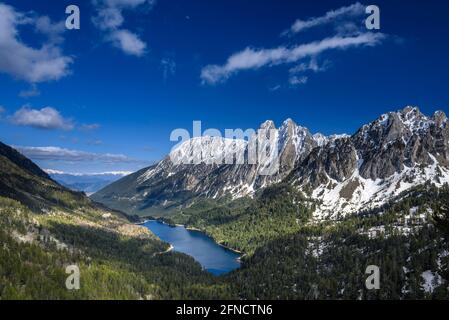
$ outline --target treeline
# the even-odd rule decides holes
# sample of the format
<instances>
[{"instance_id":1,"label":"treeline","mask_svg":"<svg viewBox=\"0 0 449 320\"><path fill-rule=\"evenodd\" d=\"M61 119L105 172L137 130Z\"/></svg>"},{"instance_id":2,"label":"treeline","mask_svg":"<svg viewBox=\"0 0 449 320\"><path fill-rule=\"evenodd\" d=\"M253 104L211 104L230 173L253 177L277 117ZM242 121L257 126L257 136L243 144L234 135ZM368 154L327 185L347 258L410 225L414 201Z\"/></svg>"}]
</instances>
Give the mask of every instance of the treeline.
<instances>
[{"instance_id":1,"label":"treeline","mask_svg":"<svg viewBox=\"0 0 449 320\"><path fill-rule=\"evenodd\" d=\"M290 299L449 299L448 285L449 255L448 233L449 215L447 210L449 203L449 190L448 186L438 189L431 186L424 186L413 190L401 200L378 210L350 216L338 222L325 222L313 225L307 225L294 235L282 236L255 251L253 255L245 261L244 267L231 275L232 282L243 299L271 299L275 298ZM366 290L365 281L368 276L365 272L368 265L380 266L380 290ZM426 215L425 221L417 217ZM382 230L375 234L368 231Z\"/></svg>"},{"instance_id":2,"label":"treeline","mask_svg":"<svg viewBox=\"0 0 449 320\"><path fill-rule=\"evenodd\" d=\"M115 232L96 227L88 219L74 220L87 215L72 212L73 216L59 215L36 215L27 208L14 201L0 198L0 299L194 299L235 298L236 294L232 292L228 283L205 272L191 257L179 253L155 254L166 249L167 245L156 239L129 237L121 235ZM81 280L81 290L67 290L65 286L66 277L65 266L76 264L80 268Z\"/></svg>"},{"instance_id":3,"label":"treeline","mask_svg":"<svg viewBox=\"0 0 449 320\"><path fill-rule=\"evenodd\" d=\"M242 268L224 276L215 277L202 270L200 265L188 256L172 252L160 255L168 246L157 239L126 236L111 229L101 227L103 219L100 212L90 209L67 211L63 214L36 214L16 201L0 198L0 299L270 299L448 299L449 265L448 224L449 190L447 186L437 189L429 185L416 188L393 203L378 209L351 215L338 221L311 222L311 216L315 204L306 200L290 186L281 184L266 189L254 199L242 199L219 205L213 202L200 203L175 215L173 222L186 224L204 229L218 240L247 253ZM78 265L81 272L81 290L70 291L65 288L65 267L70 264ZM380 269L380 290L367 290L365 285L367 265L377 265Z\"/></svg>"},{"instance_id":4,"label":"treeline","mask_svg":"<svg viewBox=\"0 0 449 320\"><path fill-rule=\"evenodd\" d=\"M250 254L260 247L282 235L294 234L300 230L302 225L310 219L314 204L306 201L301 193L288 184L278 184L267 188L255 199L244 198L234 201L218 204L210 201L202 202L171 217L171 221L202 229L218 242L235 249Z\"/></svg>"}]
</instances>

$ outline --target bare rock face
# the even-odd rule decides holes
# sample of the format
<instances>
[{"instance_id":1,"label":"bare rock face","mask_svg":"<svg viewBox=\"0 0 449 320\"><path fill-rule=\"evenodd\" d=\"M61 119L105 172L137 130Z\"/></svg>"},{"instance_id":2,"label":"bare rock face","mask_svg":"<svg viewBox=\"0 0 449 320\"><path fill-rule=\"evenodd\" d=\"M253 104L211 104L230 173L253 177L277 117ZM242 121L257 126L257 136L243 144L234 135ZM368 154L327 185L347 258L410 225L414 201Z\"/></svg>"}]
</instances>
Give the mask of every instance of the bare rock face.
<instances>
[{"instance_id":1,"label":"bare rock face","mask_svg":"<svg viewBox=\"0 0 449 320\"><path fill-rule=\"evenodd\" d=\"M435 158L440 165L448 168L448 145L449 131L445 114L437 111L434 116L429 118L422 114L417 108L408 107L400 111L385 114L376 120L362 127L352 137L335 139L322 147L311 152L304 162L300 164L295 171L295 175L300 181L309 182L314 186L327 181L327 177L340 182L350 177L357 168L362 178L374 180L387 178L403 171L405 167L422 166L432 166Z\"/></svg>"},{"instance_id":2,"label":"bare rock face","mask_svg":"<svg viewBox=\"0 0 449 320\"><path fill-rule=\"evenodd\" d=\"M351 139L346 137L335 139L329 142L324 146L315 149L307 156L303 162L299 164L292 175L294 180L298 180L300 185L306 185L313 189L322 184L326 184L331 180L341 182L350 177L356 168L357 166L357 153Z\"/></svg>"},{"instance_id":3,"label":"bare rock face","mask_svg":"<svg viewBox=\"0 0 449 320\"><path fill-rule=\"evenodd\" d=\"M424 115L415 107L407 107L401 111L385 114L375 121L361 128L353 137L354 143L359 153L359 157L364 160L360 168L360 173L363 178L384 179L394 174L403 171L405 167L412 167L417 165L428 166L432 165L435 159L442 165L447 167L449 134L447 126L447 119L443 112L437 112L433 117L429 118Z\"/></svg>"},{"instance_id":4,"label":"bare rock face","mask_svg":"<svg viewBox=\"0 0 449 320\"><path fill-rule=\"evenodd\" d=\"M448 160L449 144L449 131L446 115L442 112L436 112L431 118L422 114L417 107L407 107L402 110L385 114L374 121L361 127L353 136L335 139L312 151L306 159L295 168L289 177L289 181L308 193L314 198L323 202L321 213L331 216L336 212L351 212L380 205L404 191L414 186L428 182L440 185L449 181L449 164Z\"/></svg>"}]
</instances>

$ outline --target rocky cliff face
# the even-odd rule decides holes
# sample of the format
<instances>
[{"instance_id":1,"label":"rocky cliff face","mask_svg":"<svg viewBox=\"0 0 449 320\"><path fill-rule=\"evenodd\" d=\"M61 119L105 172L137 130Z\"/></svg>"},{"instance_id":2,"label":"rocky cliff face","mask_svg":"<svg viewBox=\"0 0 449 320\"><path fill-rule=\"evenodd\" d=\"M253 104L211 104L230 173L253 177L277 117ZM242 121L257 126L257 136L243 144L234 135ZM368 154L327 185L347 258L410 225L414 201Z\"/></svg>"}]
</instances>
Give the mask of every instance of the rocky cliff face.
<instances>
[{"instance_id":1,"label":"rocky cliff face","mask_svg":"<svg viewBox=\"0 0 449 320\"><path fill-rule=\"evenodd\" d=\"M115 208L135 213L160 214L161 210L175 209L188 205L198 197L218 199L228 196L235 198L252 195L258 190L275 183L283 181L293 184L307 195L320 203L316 212L316 218L334 218L338 215L378 206L413 186L429 182L439 185L449 181L449 129L446 115L442 112L437 112L431 117L424 116L416 107L407 107L402 110L385 114L374 121L363 126L353 136L343 135L326 137L320 134L312 135L308 129L297 125L289 118L277 129L272 121L267 121L261 125L261 129L275 129L277 133L279 167L273 175L260 174L267 164L260 161L256 164L218 164L215 160L225 158L224 154L235 154L235 159L241 156L247 160L249 147L247 141L214 137L195 138L185 142L157 165L144 169L109 186L94 195L94 199Z\"/></svg>"},{"instance_id":2,"label":"rocky cliff face","mask_svg":"<svg viewBox=\"0 0 449 320\"><path fill-rule=\"evenodd\" d=\"M440 185L449 181L448 150L449 129L446 115L442 112L437 112L431 117L424 116L417 107L407 107L402 110L385 114L374 121L360 128L353 136L336 139L312 151L309 155L290 175L289 181L308 193L313 198L321 201L322 205L317 212L318 216L333 217L340 213L346 213L378 206L413 186L429 182Z\"/></svg>"},{"instance_id":3,"label":"rocky cliff face","mask_svg":"<svg viewBox=\"0 0 449 320\"><path fill-rule=\"evenodd\" d=\"M393 112L383 115L375 121L361 128L353 138L354 145L359 151L360 158L364 160L360 167L360 173L365 178L378 179L384 179L395 173L400 172L406 167L412 167L418 164L425 166L433 165L435 160L446 168L448 164L448 142L449 134L446 115L442 112L436 112L430 119L422 114L418 108L408 107L398 112Z\"/></svg>"}]
</instances>

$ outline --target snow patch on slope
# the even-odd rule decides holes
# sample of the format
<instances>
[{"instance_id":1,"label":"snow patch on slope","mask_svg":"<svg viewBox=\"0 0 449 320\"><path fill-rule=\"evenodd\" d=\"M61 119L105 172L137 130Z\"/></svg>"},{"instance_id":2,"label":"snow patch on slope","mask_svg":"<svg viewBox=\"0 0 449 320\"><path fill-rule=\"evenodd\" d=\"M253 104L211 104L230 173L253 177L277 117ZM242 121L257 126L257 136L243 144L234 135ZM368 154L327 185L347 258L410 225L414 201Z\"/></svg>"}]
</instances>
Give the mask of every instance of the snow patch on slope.
<instances>
[{"instance_id":1,"label":"snow patch on slope","mask_svg":"<svg viewBox=\"0 0 449 320\"><path fill-rule=\"evenodd\" d=\"M443 281L441 276L437 273L433 273L431 270L427 270L421 274L421 278L422 277L424 282L422 286L423 290L427 293L433 293L433 292L437 286L438 287L442 282Z\"/></svg>"},{"instance_id":2,"label":"snow patch on slope","mask_svg":"<svg viewBox=\"0 0 449 320\"><path fill-rule=\"evenodd\" d=\"M314 213L314 218L318 220L327 219L333 219L337 218L339 214L345 215L359 211L378 207L384 204L394 197L411 188L425 183L429 181L440 187L444 184L449 182L449 170L439 165L435 157L429 154L434 162L431 166L422 168L417 165L413 167L404 167L401 173L396 173L388 178L375 180L362 178L357 168L351 177L342 182L339 182L329 177L329 182L320 186L313 191L312 198L321 201L321 204ZM346 193L352 193L349 197L345 194L345 190L350 190Z\"/></svg>"}]
</instances>

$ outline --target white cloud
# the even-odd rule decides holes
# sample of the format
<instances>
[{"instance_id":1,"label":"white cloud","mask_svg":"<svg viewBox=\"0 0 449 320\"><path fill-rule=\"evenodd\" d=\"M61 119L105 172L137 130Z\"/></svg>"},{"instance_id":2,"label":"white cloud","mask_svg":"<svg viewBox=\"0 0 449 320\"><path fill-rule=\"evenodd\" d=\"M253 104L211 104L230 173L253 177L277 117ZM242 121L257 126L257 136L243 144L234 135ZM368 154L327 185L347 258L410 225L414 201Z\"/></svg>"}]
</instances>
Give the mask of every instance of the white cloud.
<instances>
[{"instance_id":1,"label":"white cloud","mask_svg":"<svg viewBox=\"0 0 449 320\"><path fill-rule=\"evenodd\" d=\"M60 113L55 109L51 107L46 107L39 110L30 108L27 106L25 106L20 109L14 113L14 115L10 117L10 120L13 124L21 126L28 126L40 129L47 129L49 130L54 129L71 130L74 126L71 120L63 118Z\"/></svg>"},{"instance_id":2,"label":"white cloud","mask_svg":"<svg viewBox=\"0 0 449 320\"><path fill-rule=\"evenodd\" d=\"M365 12L365 6L357 2L357 3L344 7L334 10L329 11L324 15L320 17L315 17L304 20L299 19L294 22L290 29L284 32L283 35L290 35L301 32L314 27L327 24L343 18L352 18L362 16Z\"/></svg>"},{"instance_id":3,"label":"white cloud","mask_svg":"<svg viewBox=\"0 0 449 320\"><path fill-rule=\"evenodd\" d=\"M15 148L27 157L33 160L62 161L74 162L97 161L107 163L127 163L138 162L138 160L132 159L125 155L121 154L99 153L93 153L84 151L67 149L53 146L39 147L15 146Z\"/></svg>"},{"instance_id":4,"label":"white cloud","mask_svg":"<svg viewBox=\"0 0 449 320\"><path fill-rule=\"evenodd\" d=\"M91 131L99 129L102 126L99 124L96 123L92 124L83 124L80 129L84 131Z\"/></svg>"},{"instance_id":5,"label":"white cloud","mask_svg":"<svg viewBox=\"0 0 449 320\"><path fill-rule=\"evenodd\" d=\"M57 42L61 41L59 36L62 31L59 24L52 24L48 17L38 17L28 16L22 13L16 11L13 7L0 3L0 73L5 73L10 75L17 79L24 80L33 83L55 80L57 80L69 74L69 67L73 60L69 57L62 54L61 49L57 46ZM48 40L38 48L34 48L21 41L19 27L25 25L34 25L35 31L47 35Z\"/></svg>"},{"instance_id":6,"label":"white cloud","mask_svg":"<svg viewBox=\"0 0 449 320\"><path fill-rule=\"evenodd\" d=\"M93 18L94 24L99 28L103 30L106 30L115 29L119 27L123 24L124 20L123 16L120 9L115 8L106 8L99 10L98 14L99 15Z\"/></svg>"},{"instance_id":7,"label":"white cloud","mask_svg":"<svg viewBox=\"0 0 449 320\"><path fill-rule=\"evenodd\" d=\"M83 176L99 176L110 175L115 176L125 176L130 174L134 172L132 171L111 171L101 172L87 173L67 172L59 170L51 169L43 169L47 174L54 175L62 175Z\"/></svg>"},{"instance_id":8,"label":"white cloud","mask_svg":"<svg viewBox=\"0 0 449 320\"><path fill-rule=\"evenodd\" d=\"M146 6L147 9L151 9L155 5L155 0L93 0L98 9L98 14L93 19L94 24L101 30L106 33L105 39L110 42L116 47L120 49L127 54L137 56L139 57L145 54L147 45L137 34L121 27L125 22L123 11L128 10L133 10L141 6Z\"/></svg>"},{"instance_id":9,"label":"white cloud","mask_svg":"<svg viewBox=\"0 0 449 320\"><path fill-rule=\"evenodd\" d=\"M103 141L98 139L94 140L88 140L87 143L88 145L95 146L99 146L103 144Z\"/></svg>"},{"instance_id":10,"label":"white cloud","mask_svg":"<svg viewBox=\"0 0 449 320\"><path fill-rule=\"evenodd\" d=\"M293 63L308 57L315 57L325 51L339 49L339 50L361 46L373 46L378 44L384 39L385 35L378 33L373 33L369 32L351 37L336 36L305 44L298 45L291 48L283 46L272 49L259 49L247 48L230 56L224 65L209 65L203 68L201 72L201 78L204 84L214 84L225 81L231 76L243 70L254 70L262 67Z\"/></svg>"},{"instance_id":11,"label":"white cloud","mask_svg":"<svg viewBox=\"0 0 449 320\"><path fill-rule=\"evenodd\" d=\"M35 97L40 95L40 92L35 84L33 83L29 89L20 91L19 93L19 97L26 98Z\"/></svg>"},{"instance_id":12,"label":"white cloud","mask_svg":"<svg viewBox=\"0 0 449 320\"><path fill-rule=\"evenodd\" d=\"M330 61L326 60L322 65L318 65L317 60L322 53L333 50L341 50L365 46L374 46L379 44L386 38L386 34L370 32L364 28L365 6L358 2L351 5L327 12L322 16L301 20L296 20L292 26L281 34L291 36L297 33L306 31L314 27L331 24L334 31L333 35L318 41L294 45L281 45L275 48L261 49L249 47L239 52L232 54L222 66L214 64L203 67L201 71L201 76L202 83L211 85L226 81L230 77L244 70L256 70L261 68L294 63L298 64L289 70L289 86L307 83L308 78L304 73L311 72L315 73L325 71L329 67ZM305 59L310 59L309 62L304 62Z\"/></svg>"},{"instance_id":13,"label":"white cloud","mask_svg":"<svg viewBox=\"0 0 449 320\"><path fill-rule=\"evenodd\" d=\"M126 53L130 55L141 56L145 54L146 47L146 43L139 39L137 35L127 30L121 29L123 30L116 30L111 33L109 38L113 45L121 49Z\"/></svg>"},{"instance_id":14,"label":"white cloud","mask_svg":"<svg viewBox=\"0 0 449 320\"><path fill-rule=\"evenodd\" d=\"M146 4L150 6L152 6L157 2L154 0L104 0L103 2L112 7L132 8L134 8L141 5Z\"/></svg>"},{"instance_id":15,"label":"white cloud","mask_svg":"<svg viewBox=\"0 0 449 320\"><path fill-rule=\"evenodd\" d=\"M161 60L161 64L163 76L164 80L168 79L168 77L174 75L176 71L176 64L174 60L170 58L164 58Z\"/></svg>"},{"instance_id":16,"label":"white cloud","mask_svg":"<svg viewBox=\"0 0 449 320\"><path fill-rule=\"evenodd\" d=\"M290 85L294 86L303 85L301 84L306 84L308 80L308 77L306 76L291 76L289 79L289 81Z\"/></svg>"},{"instance_id":17,"label":"white cloud","mask_svg":"<svg viewBox=\"0 0 449 320\"><path fill-rule=\"evenodd\" d=\"M275 91L279 91L277 90L281 89L281 85L275 85L268 88L268 89L273 92Z\"/></svg>"},{"instance_id":18,"label":"white cloud","mask_svg":"<svg viewBox=\"0 0 449 320\"><path fill-rule=\"evenodd\" d=\"M35 22L36 31L37 31L48 36L52 41L56 43L64 41L62 40L61 34L65 32L66 29L64 21L60 21L56 23L53 23L48 16L41 16L36 19Z\"/></svg>"},{"instance_id":19,"label":"white cloud","mask_svg":"<svg viewBox=\"0 0 449 320\"><path fill-rule=\"evenodd\" d=\"M331 63L327 60L321 65L318 64L316 57L312 57L308 63L303 62L290 69L289 68L289 73L292 74L296 74L305 72L310 70L316 73L326 71L330 64Z\"/></svg>"}]
</instances>

